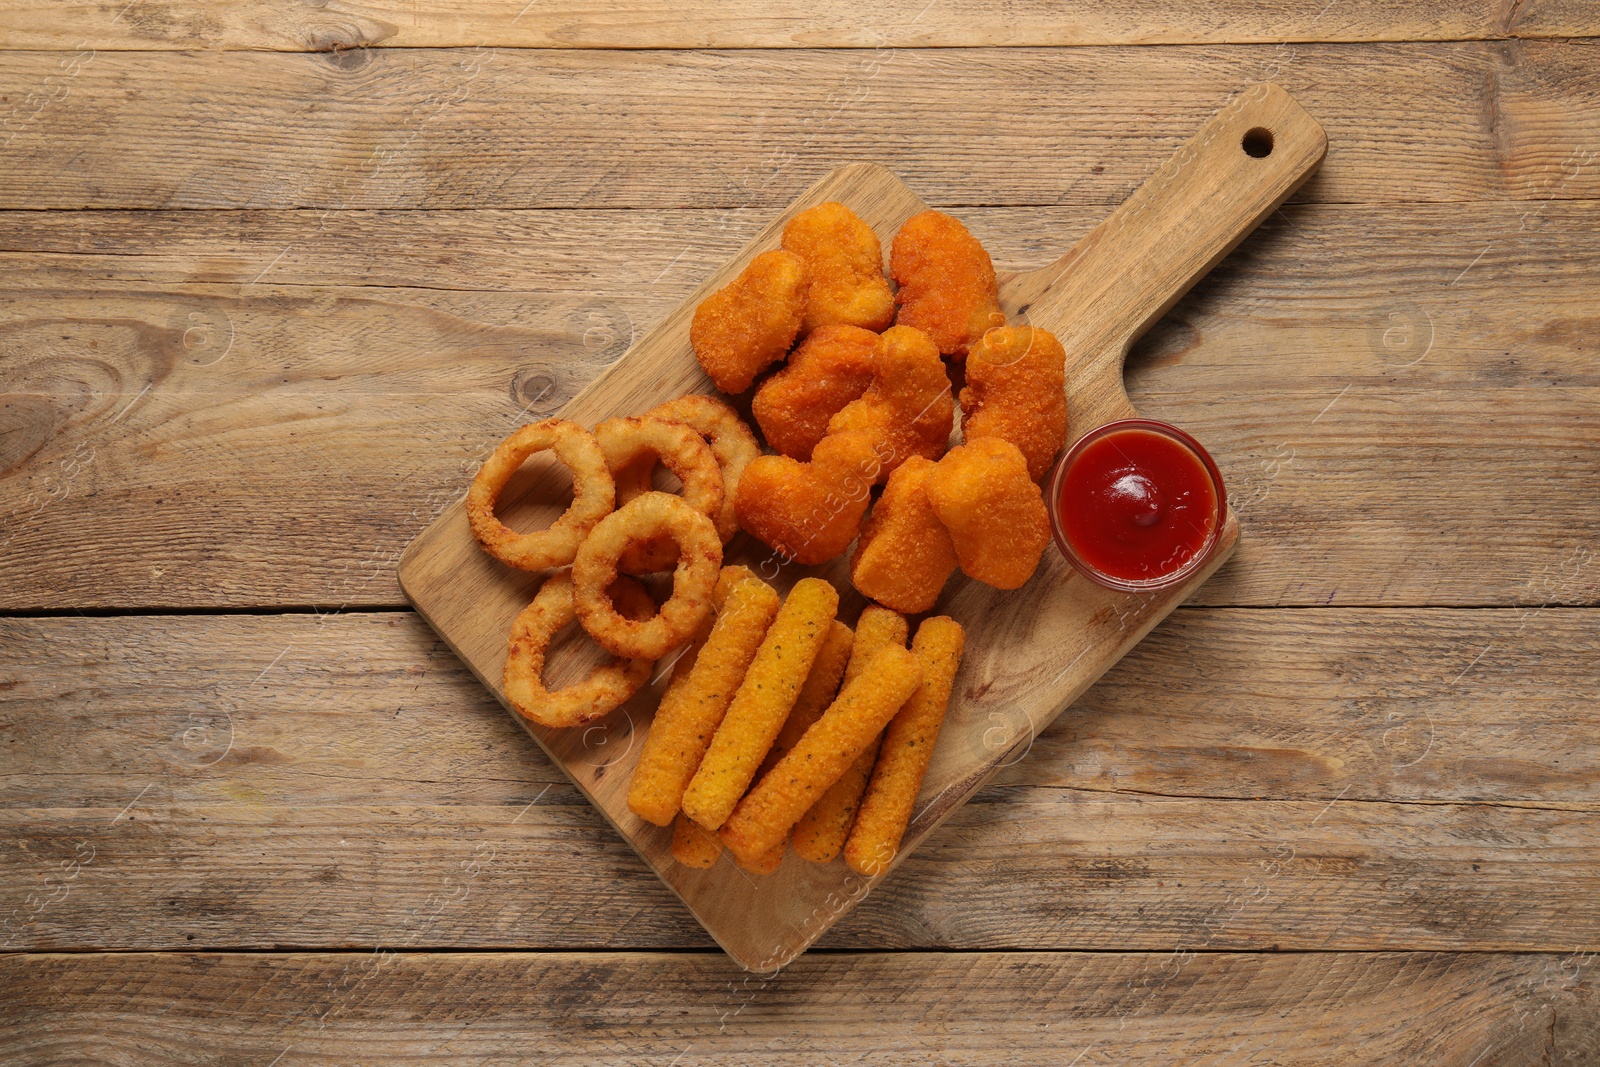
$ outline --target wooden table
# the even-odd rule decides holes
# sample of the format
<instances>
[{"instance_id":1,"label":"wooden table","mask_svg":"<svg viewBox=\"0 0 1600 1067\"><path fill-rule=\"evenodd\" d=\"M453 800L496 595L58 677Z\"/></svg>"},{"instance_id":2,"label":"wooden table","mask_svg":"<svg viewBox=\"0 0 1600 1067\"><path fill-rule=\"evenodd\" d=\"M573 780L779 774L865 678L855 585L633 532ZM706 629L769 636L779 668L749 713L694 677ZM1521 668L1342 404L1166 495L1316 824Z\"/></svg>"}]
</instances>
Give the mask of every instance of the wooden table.
<instances>
[{"instance_id":1,"label":"wooden table","mask_svg":"<svg viewBox=\"0 0 1600 1067\"><path fill-rule=\"evenodd\" d=\"M545 1063L1512 1064L1600 1062L1600 826L1600 44L1600 9L1574 0L1131 3L701 3L265 3L144 0L97 5L15 0L0 15L0 263L0 945L0 1058L9 1063ZM1246 533L1234 560L806 956L776 976L737 970L408 609L393 578L399 552L463 487L488 447L521 421L553 411L808 184L840 163L878 161L969 223L1006 269L1046 262L1102 218L1233 91L1262 79L1287 87L1328 129L1322 172L1159 324L1129 360L1129 389L1140 410L1195 431L1221 463Z\"/></svg>"}]
</instances>

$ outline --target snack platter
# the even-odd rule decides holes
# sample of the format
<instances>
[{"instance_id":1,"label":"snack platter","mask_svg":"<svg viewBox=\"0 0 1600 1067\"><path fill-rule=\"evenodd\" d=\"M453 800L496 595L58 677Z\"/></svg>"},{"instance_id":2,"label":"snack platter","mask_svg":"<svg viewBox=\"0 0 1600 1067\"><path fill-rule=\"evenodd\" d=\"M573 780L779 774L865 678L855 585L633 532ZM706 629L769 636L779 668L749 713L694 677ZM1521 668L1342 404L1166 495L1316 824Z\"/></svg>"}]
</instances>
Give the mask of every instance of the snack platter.
<instances>
[{"instance_id":1,"label":"snack platter","mask_svg":"<svg viewBox=\"0 0 1600 1067\"><path fill-rule=\"evenodd\" d=\"M1050 545L1030 580L1018 590L999 590L955 573L930 614L948 616L965 628L965 646L940 732L904 837L887 868L866 877L840 861L817 865L789 852L771 875L752 875L725 855L708 869L679 864L671 854L673 829L646 822L628 808L629 785L655 708L668 684L666 659L645 688L605 717L572 729L547 728L513 715L734 959L751 970L772 971L796 957L866 895L1000 768L1020 758L1034 737L1228 558L1239 534L1230 513L1204 566L1176 587L1142 594L1119 593L1086 580ZM999 297L1007 319L1052 331L1066 350L1067 445L1100 425L1136 414L1121 384L1122 360L1132 342L1314 172L1327 147L1322 128L1279 88L1260 84L1242 92L1113 214L1056 263L1032 272L999 275ZM717 395L689 343L691 319L701 302L733 280L757 255L778 248L785 224L799 212L829 202L843 203L885 241L928 206L884 167L858 163L839 169L808 190L559 413L587 428L613 417L636 415L685 394ZM413 541L399 564L399 582L415 607L491 692L510 708L503 682L508 631L542 584L542 574L509 568L481 550L460 501ZM743 532L726 545L722 563L747 565L784 595L802 578L823 577L839 592L838 619L853 625L868 602L852 587L848 554L814 567L775 562L774 551ZM547 454L535 455L502 492L498 512L507 525L521 531L546 527L565 507L568 474ZM570 633L551 645L547 682L552 689L583 676L604 654Z\"/></svg>"}]
</instances>

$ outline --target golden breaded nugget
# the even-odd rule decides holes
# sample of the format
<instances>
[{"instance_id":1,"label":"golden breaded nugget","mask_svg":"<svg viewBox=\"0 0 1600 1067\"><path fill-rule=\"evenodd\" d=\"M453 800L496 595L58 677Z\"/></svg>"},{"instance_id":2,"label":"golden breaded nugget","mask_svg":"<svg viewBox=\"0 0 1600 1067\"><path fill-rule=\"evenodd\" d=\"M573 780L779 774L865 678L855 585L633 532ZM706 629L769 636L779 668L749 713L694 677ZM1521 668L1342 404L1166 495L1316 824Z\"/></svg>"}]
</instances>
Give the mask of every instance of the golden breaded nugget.
<instances>
[{"instance_id":1,"label":"golden breaded nugget","mask_svg":"<svg viewBox=\"0 0 1600 1067\"><path fill-rule=\"evenodd\" d=\"M819 718L837 695L849 658L854 636L851 628L835 620L802 686L795 703L757 772L756 781L765 775L798 741L805 731Z\"/></svg>"},{"instance_id":2,"label":"golden breaded nugget","mask_svg":"<svg viewBox=\"0 0 1600 1067\"><path fill-rule=\"evenodd\" d=\"M673 820L673 835L671 851L675 859L687 866L704 869L714 866L722 850L721 842L716 834L705 830L680 812Z\"/></svg>"},{"instance_id":3,"label":"golden breaded nugget","mask_svg":"<svg viewBox=\"0 0 1600 1067\"><path fill-rule=\"evenodd\" d=\"M842 408L829 422L828 435L857 430L875 433L886 446L886 456L877 479L880 484L912 454L936 460L945 453L954 422L954 398L945 365L932 341L922 331L897 325L880 336L874 359L874 380L861 397Z\"/></svg>"},{"instance_id":4,"label":"golden breaded nugget","mask_svg":"<svg viewBox=\"0 0 1600 1067\"><path fill-rule=\"evenodd\" d=\"M780 843L797 820L867 747L920 684L922 669L919 659L904 648L890 647L879 650L859 677L847 685L837 699L796 745L738 805L721 830L722 841L735 856L748 860L762 856Z\"/></svg>"},{"instance_id":5,"label":"golden breaded nugget","mask_svg":"<svg viewBox=\"0 0 1600 1067\"><path fill-rule=\"evenodd\" d=\"M736 491L736 512L742 529L788 558L807 566L823 563L843 553L857 534L870 498L870 491L882 463L879 443L871 432L830 433L817 447L809 464L783 456L763 456L749 463Z\"/></svg>"},{"instance_id":6,"label":"golden breaded nugget","mask_svg":"<svg viewBox=\"0 0 1600 1067\"><path fill-rule=\"evenodd\" d=\"M893 294L883 271L882 246L872 228L841 203L828 202L801 212L787 223L782 234L782 247L804 259L811 281L802 330L809 332L829 325L844 324L879 332L891 324L896 309Z\"/></svg>"},{"instance_id":7,"label":"golden breaded nugget","mask_svg":"<svg viewBox=\"0 0 1600 1067\"><path fill-rule=\"evenodd\" d=\"M937 464L928 478L924 489L941 523L948 529L961 568L968 576L1001 589L1017 589L1031 577L1051 537L1047 512L1039 486L1030 479L1026 459L1016 446L999 438L983 437L956 448Z\"/></svg>"},{"instance_id":8,"label":"golden breaded nugget","mask_svg":"<svg viewBox=\"0 0 1600 1067\"><path fill-rule=\"evenodd\" d=\"M915 327L930 335L943 355L961 359L986 330L1006 323L999 304L997 278L988 253L959 221L943 213L929 210L912 217L902 227L891 244L891 273L897 283L898 324Z\"/></svg>"},{"instance_id":9,"label":"golden breaded nugget","mask_svg":"<svg viewBox=\"0 0 1600 1067\"><path fill-rule=\"evenodd\" d=\"M910 818L943 721L965 641L964 628L945 616L925 619L919 627L911 649L923 665L922 684L891 721L884 734L881 749L844 852L847 865L868 876L881 873L896 854Z\"/></svg>"},{"instance_id":10,"label":"golden breaded nugget","mask_svg":"<svg viewBox=\"0 0 1600 1067\"><path fill-rule=\"evenodd\" d=\"M788 251L774 250L757 255L734 281L705 299L695 310L689 336L697 358L718 389L731 395L745 391L764 368L784 357L799 331L806 304L808 277L803 260Z\"/></svg>"},{"instance_id":11,"label":"golden breaded nugget","mask_svg":"<svg viewBox=\"0 0 1600 1067\"><path fill-rule=\"evenodd\" d=\"M710 633L680 685L677 678L664 695L644 741L628 794L628 808L641 817L659 826L667 826L679 811L683 795L779 609L779 597L771 587L759 581L738 581L729 592Z\"/></svg>"},{"instance_id":12,"label":"golden breaded nugget","mask_svg":"<svg viewBox=\"0 0 1600 1067\"><path fill-rule=\"evenodd\" d=\"M879 739L874 738L836 781L825 789L814 805L799 819L794 829L793 842L796 853L811 862L827 863L838 855L851 830L859 803L870 777L879 747ZM904 617L887 608L868 606L859 619L843 684L846 688L862 674L873 657L884 648L904 648L908 633L908 623Z\"/></svg>"},{"instance_id":13,"label":"golden breaded nugget","mask_svg":"<svg viewBox=\"0 0 1600 1067\"><path fill-rule=\"evenodd\" d=\"M829 633L838 605L838 593L827 580L807 577L796 584L776 615L682 797L682 811L707 829L715 830L724 822L749 785L793 705L817 655ZM748 583L734 592L735 598Z\"/></svg>"},{"instance_id":14,"label":"golden breaded nugget","mask_svg":"<svg viewBox=\"0 0 1600 1067\"><path fill-rule=\"evenodd\" d=\"M966 383L960 394L963 434L967 443L982 437L999 437L1017 446L1027 461L1030 478L1037 482L1044 477L1065 442L1069 419L1065 399L1065 351L1054 335L1042 329L1025 326L991 329L971 348L965 365Z\"/></svg>"},{"instance_id":15,"label":"golden breaded nugget","mask_svg":"<svg viewBox=\"0 0 1600 1067\"><path fill-rule=\"evenodd\" d=\"M753 397L752 412L769 445L780 454L804 461L810 460L815 446L826 435L830 419L845 406L860 397L871 384L878 334L850 325L825 326L810 334L790 356L787 364L762 384Z\"/></svg>"},{"instance_id":16,"label":"golden breaded nugget","mask_svg":"<svg viewBox=\"0 0 1600 1067\"><path fill-rule=\"evenodd\" d=\"M891 475L885 489L863 525L851 563L851 579L857 590L878 603L909 615L930 610L958 563L948 532L937 517L925 493L925 482L936 464L921 456L912 456Z\"/></svg>"}]
</instances>

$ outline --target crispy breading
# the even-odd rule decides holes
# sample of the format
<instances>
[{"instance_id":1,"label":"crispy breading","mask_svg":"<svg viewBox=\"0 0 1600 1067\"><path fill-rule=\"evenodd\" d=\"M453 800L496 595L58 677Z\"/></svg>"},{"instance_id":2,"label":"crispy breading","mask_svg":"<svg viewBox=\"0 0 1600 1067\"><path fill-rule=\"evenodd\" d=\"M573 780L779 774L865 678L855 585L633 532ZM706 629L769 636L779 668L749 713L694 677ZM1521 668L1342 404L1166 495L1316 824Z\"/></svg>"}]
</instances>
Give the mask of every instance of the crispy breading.
<instances>
[{"instance_id":1,"label":"crispy breading","mask_svg":"<svg viewBox=\"0 0 1600 1067\"><path fill-rule=\"evenodd\" d=\"M925 491L926 480L936 464L921 456L912 456L894 472L863 525L851 563L851 580L858 591L880 604L906 614L917 614L931 609L958 563L947 529L939 522Z\"/></svg>"},{"instance_id":2,"label":"crispy breading","mask_svg":"<svg viewBox=\"0 0 1600 1067\"><path fill-rule=\"evenodd\" d=\"M722 850L721 842L716 834L706 830L680 812L674 818L671 852L675 859L687 866L704 869L714 866Z\"/></svg>"},{"instance_id":3,"label":"crispy breading","mask_svg":"<svg viewBox=\"0 0 1600 1067\"><path fill-rule=\"evenodd\" d=\"M795 852L805 859L819 863L829 862L839 854L852 827L861 798L868 783L877 756L880 739L874 738L834 783L827 787L796 824L793 834ZM874 656L884 648L905 648L908 631L908 621L896 611L869 605L860 616L843 684L846 688L864 672Z\"/></svg>"},{"instance_id":4,"label":"crispy breading","mask_svg":"<svg viewBox=\"0 0 1600 1067\"><path fill-rule=\"evenodd\" d=\"M874 380L860 398L847 405L829 421L829 435L852 430L872 431L883 442L886 457L876 481L882 485L897 466L914 454L937 460L946 450L954 421L954 401L949 376L934 344L925 333L907 326L895 326L880 336L874 356Z\"/></svg>"},{"instance_id":5,"label":"crispy breading","mask_svg":"<svg viewBox=\"0 0 1600 1067\"><path fill-rule=\"evenodd\" d=\"M839 689L849 658L854 636L850 627L835 619L792 708L756 775L757 781L790 750L833 701Z\"/></svg>"},{"instance_id":6,"label":"crispy breading","mask_svg":"<svg viewBox=\"0 0 1600 1067\"><path fill-rule=\"evenodd\" d=\"M743 798L722 827L723 844L746 861L761 857L780 843L796 821L878 735L920 684L922 668L918 658L904 648L888 647L879 651L859 677L849 684L819 720L805 734L797 745Z\"/></svg>"},{"instance_id":7,"label":"crispy breading","mask_svg":"<svg viewBox=\"0 0 1600 1067\"><path fill-rule=\"evenodd\" d=\"M1030 477L1037 483L1044 477L1065 442L1068 424L1065 390L1065 351L1052 333L1039 328L1024 326L990 329L970 351L965 365L966 384L959 394L964 439L969 442L982 437L997 437L1015 444L1026 458Z\"/></svg>"},{"instance_id":8,"label":"crispy breading","mask_svg":"<svg viewBox=\"0 0 1600 1067\"><path fill-rule=\"evenodd\" d=\"M845 406L860 397L871 383L878 334L852 325L828 325L808 335L790 356L787 364L765 381L755 393L751 409L769 445L779 454L809 461L816 445L827 432L830 419Z\"/></svg>"},{"instance_id":9,"label":"crispy breading","mask_svg":"<svg viewBox=\"0 0 1600 1067\"><path fill-rule=\"evenodd\" d=\"M830 582L820 578L804 578L795 585L773 621L682 797L682 811L707 829L718 829L744 794L793 705L817 655L828 636L838 605L839 595Z\"/></svg>"},{"instance_id":10,"label":"crispy breading","mask_svg":"<svg viewBox=\"0 0 1600 1067\"><path fill-rule=\"evenodd\" d=\"M968 576L1001 589L1017 589L1031 577L1051 537L1048 516L1039 486L1030 479L1026 460L1018 447L1000 438L983 437L951 450L936 466L928 478L924 489L941 523L947 528L962 570Z\"/></svg>"},{"instance_id":11,"label":"crispy breading","mask_svg":"<svg viewBox=\"0 0 1600 1067\"><path fill-rule=\"evenodd\" d=\"M791 252L776 250L758 254L735 280L705 299L695 310L689 336L697 358L718 389L731 394L744 392L764 368L784 357L799 332L805 309L809 279L803 261Z\"/></svg>"},{"instance_id":12,"label":"crispy breading","mask_svg":"<svg viewBox=\"0 0 1600 1067\"><path fill-rule=\"evenodd\" d=\"M820 564L844 552L857 534L870 497L870 489L883 461L875 435L869 432L829 434L817 447L809 464L783 456L762 456L747 465L736 492L736 513L742 528L786 557L804 565Z\"/></svg>"},{"instance_id":13,"label":"crispy breading","mask_svg":"<svg viewBox=\"0 0 1600 1067\"><path fill-rule=\"evenodd\" d=\"M926 618L919 627L911 649L923 665L922 683L887 726L872 775L843 852L848 865L866 876L880 874L895 857L908 824L941 728L965 641L964 628L945 616Z\"/></svg>"},{"instance_id":14,"label":"crispy breading","mask_svg":"<svg viewBox=\"0 0 1600 1067\"><path fill-rule=\"evenodd\" d=\"M694 774L779 609L779 596L766 582L745 580L732 585L709 634L686 675L675 678L663 697L646 736L630 787L627 804L634 813L656 825L667 826L680 809L684 791Z\"/></svg>"},{"instance_id":15,"label":"crispy breading","mask_svg":"<svg viewBox=\"0 0 1600 1067\"><path fill-rule=\"evenodd\" d=\"M899 286L896 298L899 308L897 324L919 328L929 334L943 354L960 360L987 329L1006 323L998 301L997 278L988 253L959 220L931 209L909 218L894 238L891 250L891 274Z\"/></svg>"},{"instance_id":16,"label":"crispy breading","mask_svg":"<svg viewBox=\"0 0 1600 1067\"><path fill-rule=\"evenodd\" d=\"M893 320L896 302L884 273L881 243L871 227L841 203L828 202L801 212L785 224L781 246L804 260L811 280L802 330L807 333L829 325L846 324L877 332L885 329Z\"/></svg>"}]
</instances>

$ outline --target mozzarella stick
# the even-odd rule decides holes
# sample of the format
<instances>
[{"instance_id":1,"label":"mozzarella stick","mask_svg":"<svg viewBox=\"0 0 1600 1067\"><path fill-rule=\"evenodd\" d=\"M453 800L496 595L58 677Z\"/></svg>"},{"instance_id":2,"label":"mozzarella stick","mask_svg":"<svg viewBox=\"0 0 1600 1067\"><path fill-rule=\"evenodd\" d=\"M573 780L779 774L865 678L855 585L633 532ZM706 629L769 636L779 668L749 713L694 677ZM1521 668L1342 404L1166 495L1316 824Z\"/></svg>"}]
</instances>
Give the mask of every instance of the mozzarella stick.
<instances>
[{"instance_id":1,"label":"mozzarella stick","mask_svg":"<svg viewBox=\"0 0 1600 1067\"><path fill-rule=\"evenodd\" d=\"M797 854L810 861L820 863L830 862L838 855L850 832L860 799L866 787L879 747L878 739L874 739L837 782L830 786L796 825L793 844ZM886 646L904 647L908 633L908 622L897 612L873 605L864 610L859 620L844 681L846 687L858 676L875 653Z\"/></svg>"},{"instance_id":2,"label":"mozzarella stick","mask_svg":"<svg viewBox=\"0 0 1600 1067\"><path fill-rule=\"evenodd\" d=\"M787 842L781 838L775 847L750 862L745 862L735 855L734 860L742 870L759 875L767 875L776 871L780 865L787 849ZM717 833L703 831L717 839ZM720 848L720 837L717 842Z\"/></svg>"},{"instance_id":3,"label":"mozzarella stick","mask_svg":"<svg viewBox=\"0 0 1600 1067\"><path fill-rule=\"evenodd\" d=\"M922 683L884 731L882 747L843 853L848 865L861 874L872 876L882 872L897 853L942 725L965 640L963 627L942 615L921 622L911 649L922 665Z\"/></svg>"},{"instance_id":4,"label":"mozzarella stick","mask_svg":"<svg viewBox=\"0 0 1600 1067\"><path fill-rule=\"evenodd\" d=\"M682 797L682 811L710 831L719 828L744 794L797 698L802 685L830 631L838 605L838 593L827 580L808 577L795 584L765 636Z\"/></svg>"},{"instance_id":5,"label":"mozzarella stick","mask_svg":"<svg viewBox=\"0 0 1600 1067\"><path fill-rule=\"evenodd\" d=\"M792 708L755 777L758 782L798 741L803 734L822 714L837 696L850 654L854 636L851 628L835 620Z\"/></svg>"},{"instance_id":6,"label":"mozzarella stick","mask_svg":"<svg viewBox=\"0 0 1600 1067\"><path fill-rule=\"evenodd\" d=\"M714 866L722 850L721 842L716 834L706 831L680 812L673 820L673 835L671 851L675 859L687 866L704 869Z\"/></svg>"},{"instance_id":7,"label":"mozzarella stick","mask_svg":"<svg viewBox=\"0 0 1600 1067\"><path fill-rule=\"evenodd\" d=\"M921 683L922 667L917 657L904 648L892 646L881 649L794 747L738 805L721 830L722 841L738 860L749 862L779 845L797 820L878 734Z\"/></svg>"},{"instance_id":8,"label":"mozzarella stick","mask_svg":"<svg viewBox=\"0 0 1600 1067\"><path fill-rule=\"evenodd\" d=\"M779 609L779 596L762 580L737 582L731 588L710 633L687 674L673 682L664 695L644 741L629 791L628 806L635 814L659 826L669 825L679 810L686 786L694 774Z\"/></svg>"},{"instance_id":9,"label":"mozzarella stick","mask_svg":"<svg viewBox=\"0 0 1600 1067\"><path fill-rule=\"evenodd\" d=\"M700 651L704 645L716 620L716 612L708 614L687 645L672 664L669 688L680 685L691 671ZM758 576L748 568L740 565L729 565L722 568L715 586L712 598L716 611L720 611L734 587L742 581L751 580L759 581Z\"/></svg>"}]
</instances>

